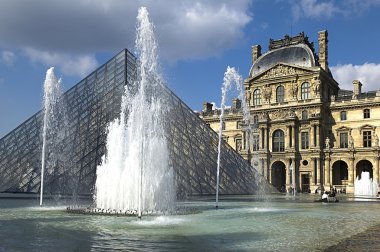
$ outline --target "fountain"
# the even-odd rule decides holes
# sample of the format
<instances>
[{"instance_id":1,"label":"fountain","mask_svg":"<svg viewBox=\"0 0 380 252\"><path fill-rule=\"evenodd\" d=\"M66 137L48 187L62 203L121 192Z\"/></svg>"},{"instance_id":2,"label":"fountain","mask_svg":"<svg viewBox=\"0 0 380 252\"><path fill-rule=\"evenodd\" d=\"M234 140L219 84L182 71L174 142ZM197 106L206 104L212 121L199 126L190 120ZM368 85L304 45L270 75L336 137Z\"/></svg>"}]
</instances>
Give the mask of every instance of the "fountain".
<instances>
[{"instance_id":1,"label":"fountain","mask_svg":"<svg viewBox=\"0 0 380 252\"><path fill-rule=\"evenodd\" d=\"M133 87L126 87L122 99L120 117L113 121L108 127L106 155L102 159L101 165L97 167L97 175L94 198L97 209L108 209L112 211L135 214L141 217L142 213L171 211L174 206L175 194L173 170L169 165L169 155L164 128L163 116L166 112L165 97L160 90L160 85L164 85L158 70L157 44L153 30L153 25L150 21L148 12L145 7L141 7L138 12L137 20L136 53L139 59L136 80Z\"/></svg>"},{"instance_id":2,"label":"fountain","mask_svg":"<svg viewBox=\"0 0 380 252\"><path fill-rule=\"evenodd\" d=\"M243 122L247 124L250 128L249 119L249 109L246 103L246 101L242 78L235 69L228 66L224 76L223 82L221 90L222 91L221 108L219 130L218 154L217 161L217 173L216 196L216 208L218 208L219 195L220 165L221 153L222 137L223 121L226 104L227 93L231 88L232 84L235 83L236 88L239 93L239 98L242 102L242 106ZM248 132L249 136L251 135L249 130ZM249 141L248 142L248 146L250 146Z\"/></svg>"},{"instance_id":3,"label":"fountain","mask_svg":"<svg viewBox=\"0 0 380 252\"><path fill-rule=\"evenodd\" d=\"M61 79L57 79L54 73L54 67L50 67L47 71L46 76L44 83L43 109L44 113L42 139L43 145L42 143L41 166L41 175L40 198L40 205L44 204L43 203L44 183L45 167L49 157L50 156L49 163L53 165L56 161L56 157L54 155L48 155L51 154L56 150L55 144L60 140L56 139L60 136L57 135L59 124L59 118L62 111L59 104L59 99L62 94L61 85Z\"/></svg>"},{"instance_id":4,"label":"fountain","mask_svg":"<svg viewBox=\"0 0 380 252\"><path fill-rule=\"evenodd\" d=\"M372 180L370 177L370 173L365 171L361 171L361 179L359 179L359 175L355 180L355 188L354 195L357 197L377 197L378 193L378 186L377 182Z\"/></svg>"},{"instance_id":5,"label":"fountain","mask_svg":"<svg viewBox=\"0 0 380 252\"><path fill-rule=\"evenodd\" d=\"M69 216L59 207L35 207L35 201L31 198L1 198L0 203L0 234L1 240L0 251L60 250L64 251L143 250L177 251L212 250L245 251L323 251L345 239L350 242L350 248L359 251L365 248L374 248L377 244L366 242L359 248L351 246L352 239L363 231L367 237L370 232L366 229L380 224L380 204L350 201L330 207L320 204L311 204L313 196L300 194L297 204L277 195L270 195L271 199L270 206L255 195L226 196L225 208L217 211L212 210L209 206L213 204L213 198L195 198L175 203L186 207L190 205L201 210L198 214L175 216L148 216L143 220L138 221L134 218L104 218L100 216ZM140 58L136 81L134 87L126 87L119 118L109 124L107 139L107 153L98 169L95 201L98 208L93 209L94 213L119 215L122 211L141 215L143 211L158 211L172 208L174 204L173 172L168 164L167 144L161 114L167 113L164 98L155 88L163 83L157 72L156 45L146 9L142 8L139 12L137 47ZM222 90L227 92L232 83L241 84L241 79L233 68L228 68L225 77L225 85ZM48 151L49 121L45 121L44 127L46 157L52 151ZM365 181L373 183L367 174L362 173L362 179L356 182L358 189L360 183ZM249 121L246 115L243 101L243 119ZM326 226L329 230L332 235L326 235ZM225 97L222 104L225 109Z\"/></svg>"}]
</instances>

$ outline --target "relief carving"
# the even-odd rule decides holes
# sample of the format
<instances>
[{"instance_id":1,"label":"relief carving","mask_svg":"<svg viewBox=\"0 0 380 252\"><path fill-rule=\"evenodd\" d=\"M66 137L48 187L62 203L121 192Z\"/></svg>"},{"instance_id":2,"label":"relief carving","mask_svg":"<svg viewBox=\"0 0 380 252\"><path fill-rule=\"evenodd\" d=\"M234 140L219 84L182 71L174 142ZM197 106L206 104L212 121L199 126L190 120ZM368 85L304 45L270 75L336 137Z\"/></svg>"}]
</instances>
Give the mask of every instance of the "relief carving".
<instances>
[{"instance_id":1,"label":"relief carving","mask_svg":"<svg viewBox=\"0 0 380 252\"><path fill-rule=\"evenodd\" d=\"M289 92L289 96L293 98L296 98L298 93L298 85L296 81L292 81L290 88L288 92Z\"/></svg>"},{"instance_id":2,"label":"relief carving","mask_svg":"<svg viewBox=\"0 0 380 252\"><path fill-rule=\"evenodd\" d=\"M281 110L280 109L273 111L271 114L271 119L274 120L278 120L290 118L294 118L297 117L295 111L293 109L285 110Z\"/></svg>"},{"instance_id":3,"label":"relief carving","mask_svg":"<svg viewBox=\"0 0 380 252\"><path fill-rule=\"evenodd\" d=\"M321 82L317 77L313 82L313 88L314 94L318 96L320 94L320 90Z\"/></svg>"},{"instance_id":4,"label":"relief carving","mask_svg":"<svg viewBox=\"0 0 380 252\"><path fill-rule=\"evenodd\" d=\"M262 75L260 79L266 79L275 77L279 77L289 75L299 74L305 72L299 69L283 65L278 65L278 66L271 69L266 72Z\"/></svg>"},{"instance_id":5,"label":"relief carving","mask_svg":"<svg viewBox=\"0 0 380 252\"><path fill-rule=\"evenodd\" d=\"M379 147L379 138L375 132L374 134L374 145L375 147Z\"/></svg>"},{"instance_id":6,"label":"relief carving","mask_svg":"<svg viewBox=\"0 0 380 252\"><path fill-rule=\"evenodd\" d=\"M259 120L262 121L262 120L265 121L268 119L268 113L266 112L261 112L263 113L259 114Z\"/></svg>"},{"instance_id":7,"label":"relief carving","mask_svg":"<svg viewBox=\"0 0 380 252\"><path fill-rule=\"evenodd\" d=\"M292 109L291 108L288 112L288 117L291 118L296 118L297 117L295 111Z\"/></svg>"},{"instance_id":8,"label":"relief carving","mask_svg":"<svg viewBox=\"0 0 380 252\"><path fill-rule=\"evenodd\" d=\"M267 101L271 99L272 91L271 87L268 85L266 85L263 90L263 96L266 101Z\"/></svg>"}]
</instances>

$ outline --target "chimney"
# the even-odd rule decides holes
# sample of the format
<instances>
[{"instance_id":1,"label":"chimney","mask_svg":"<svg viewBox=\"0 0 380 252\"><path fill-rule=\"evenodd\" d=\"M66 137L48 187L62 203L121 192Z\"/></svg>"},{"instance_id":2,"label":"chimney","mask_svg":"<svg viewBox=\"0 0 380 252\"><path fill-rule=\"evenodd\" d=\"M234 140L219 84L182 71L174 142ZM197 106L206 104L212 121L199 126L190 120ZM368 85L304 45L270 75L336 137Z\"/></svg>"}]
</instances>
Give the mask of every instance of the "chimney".
<instances>
[{"instance_id":1,"label":"chimney","mask_svg":"<svg viewBox=\"0 0 380 252\"><path fill-rule=\"evenodd\" d=\"M259 45L256 45L252 46L252 65L261 55L261 46Z\"/></svg>"},{"instance_id":2,"label":"chimney","mask_svg":"<svg viewBox=\"0 0 380 252\"><path fill-rule=\"evenodd\" d=\"M233 101L233 107L231 108L236 109L240 109L241 107L241 100L237 98L234 98Z\"/></svg>"},{"instance_id":3,"label":"chimney","mask_svg":"<svg viewBox=\"0 0 380 252\"><path fill-rule=\"evenodd\" d=\"M328 63L328 34L327 30L323 30L318 32L319 53L319 62L321 67L328 72L329 72Z\"/></svg>"},{"instance_id":4,"label":"chimney","mask_svg":"<svg viewBox=\"0 0 380 252\"><path fill-rule=\"evenodd\" d=\"M353 82L354 96L356 96L356 97L360 95L361 94L361 90L362 84L359 80L354 80Z\"/></svg>"},{"instance_id":5,"label":"chimney","mask_svg":"<svg viewBox=\"0 0 380 252\"><path fill-rule=\"evenodd\" d=\"M213 104L212 104L208 102L204 102L203 105L203 111L206 112L212 112L212 110Z\"/></svg>"}]
</instances>

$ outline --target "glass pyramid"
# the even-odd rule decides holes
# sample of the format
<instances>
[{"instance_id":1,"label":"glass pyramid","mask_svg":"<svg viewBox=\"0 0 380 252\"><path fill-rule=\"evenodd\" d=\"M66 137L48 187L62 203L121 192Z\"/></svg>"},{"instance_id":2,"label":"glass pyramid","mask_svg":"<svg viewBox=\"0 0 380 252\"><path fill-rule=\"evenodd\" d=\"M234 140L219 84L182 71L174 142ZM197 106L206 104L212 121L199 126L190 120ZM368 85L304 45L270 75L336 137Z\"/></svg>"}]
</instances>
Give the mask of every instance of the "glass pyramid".
<instances>
[{"instance_id":1,"label":"glass pyramid","mask_svg":"<svg viewBox=\"0 0 380 252\"><path fill-rule=\"evenodd\" d=\"M61 157L47 167L45 178L45 194L66 195L89 195L93 193L96 176L96 168L100 163L105 151L105 145L107 125L114 119L119 116L121 100L125 85L133 83L136 67L136 57L125 49L81 81L65 93L62 98L66 111L66 121L63 141L58 149L52 150L48 153L59 152ZM218 136L206 123L172 92L164 86L162 91L167 94L170 111L166 117L167 132L170 154L170 161L175 173L177 192L178 199L191 195L206 195L215 194L216 178ZM43 111L39 111L0 140L0 192L39 193L40 185ZM260 190L271 190L270 186L265 179L228 145L224 144L222 148L220 178L220 194L245 194L256 193Z\"/></svg>"}]
</instances>

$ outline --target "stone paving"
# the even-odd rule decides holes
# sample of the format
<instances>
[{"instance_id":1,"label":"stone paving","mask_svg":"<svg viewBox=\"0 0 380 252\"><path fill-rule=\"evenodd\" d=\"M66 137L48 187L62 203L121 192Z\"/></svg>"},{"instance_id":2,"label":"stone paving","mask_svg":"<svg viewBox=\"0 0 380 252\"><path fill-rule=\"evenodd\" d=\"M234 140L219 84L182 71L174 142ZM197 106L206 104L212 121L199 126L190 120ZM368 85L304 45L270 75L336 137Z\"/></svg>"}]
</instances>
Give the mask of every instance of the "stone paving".
<instances>
[{"instance_id":1,"label":"stone paving","mask_svg":"<svg viewBox=\"0 0 380 252\"><path fill-rule=\"evenodd\" d=\"M371 227L365 231L356 235L346 239L337 244L326 249L325 252L349 252L376 251L380 251L380 224L375 226Z\"/></svg>"}]
</instances>

